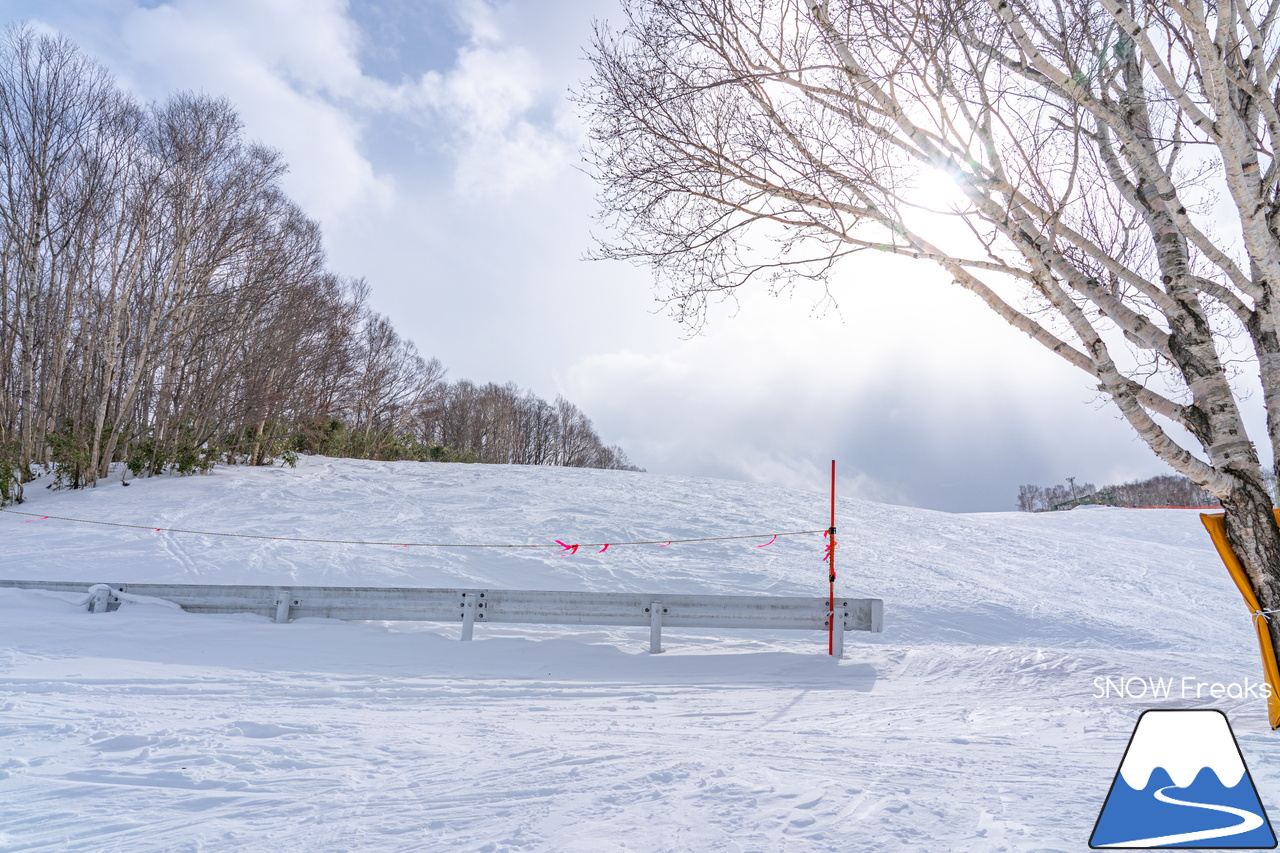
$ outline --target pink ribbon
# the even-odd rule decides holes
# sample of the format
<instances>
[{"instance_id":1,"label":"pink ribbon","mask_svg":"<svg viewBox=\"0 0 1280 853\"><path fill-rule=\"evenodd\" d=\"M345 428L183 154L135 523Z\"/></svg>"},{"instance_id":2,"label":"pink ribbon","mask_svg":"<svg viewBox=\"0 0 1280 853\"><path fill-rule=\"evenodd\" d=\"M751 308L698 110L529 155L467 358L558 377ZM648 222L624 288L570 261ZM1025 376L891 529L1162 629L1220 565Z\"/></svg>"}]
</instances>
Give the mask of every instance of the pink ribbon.
<instances>
[{"instance_id":1,"label":"pink ribbon","mask_svg":"<svg viewBox=\"0 0 1280 853\"><path fill-rule=\"evenodd\" d=\"M774 534L770 541L765 543L761 545L753 546L759 548L765 547L772 544L778 538L777 534Z\"/></svg>"},{"instance_id":2,"label":"pink ribbon","mask_svg":"<svg viewBox=\"0 0 1280 853\"><path fill-rule=\"evenodd\" d=\"M29 519L23 522L24 523L31 523L35 521L42 520L46 520L50 517L46 516L36 519Z\"/></svg>"},{"instance_id":3,"label":"pink ribbon","mask_svg":"<svg viewBox=\"0 0 1280 853\"><path fill-rule=\"evenodd\" d=\"M609 548L610 546L607 542L600 550L598 553L605 553Z\"/></svg>"},{"instance_id":4,"label":"pink ribbon","mask_svg":"<svg viewBox=\"0 0 1280 853\"><path fill-rule=\"evenodd\" d=\"M672 543L673 542L669 541L664 545L660 545L659 547L669 547Z\"/></svg>"},{"instance_id":5,"label":"pink ribbon","mask_svg":"<svg viewBox=\"0 0 1280 853\"><path fill-rule=\"evenodd\" d=\"M580 546L577 544L570 545L560 540L555 540L556 544L561 545L564 550L559 555L563 556L575 554Z\"/></svg>"}]
</instances>

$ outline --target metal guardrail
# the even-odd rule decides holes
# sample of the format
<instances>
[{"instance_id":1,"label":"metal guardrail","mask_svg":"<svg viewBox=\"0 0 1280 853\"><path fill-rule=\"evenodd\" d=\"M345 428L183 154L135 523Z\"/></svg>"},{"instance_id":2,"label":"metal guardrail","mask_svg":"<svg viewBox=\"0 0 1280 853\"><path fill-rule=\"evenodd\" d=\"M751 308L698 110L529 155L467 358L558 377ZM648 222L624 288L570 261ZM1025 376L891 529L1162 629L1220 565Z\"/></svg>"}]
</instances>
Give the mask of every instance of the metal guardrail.
<instances>
[{"instance_id":1,"label":"metal guardrail","mask_svg":"<svg viewBox=\"0 0 1280 853\"><path fill-rule=\"evenodd\" d=\"M180 584L94 584L83 582L0 580L0 587L86 593L89 613L116 610L122 598L136 596L166 600L191 613L255 613L285 624L292 619L314 617L347 620L461 622L463 640L471 640L475 624L502 623L650 627L650 652L660 653L662 627L828 630L828 598L577 592L522 590L355 587L190 585ZM882 599L835 598L834 655L842 657L844 631L882 631Z\"/></svg>"}]
</instances>

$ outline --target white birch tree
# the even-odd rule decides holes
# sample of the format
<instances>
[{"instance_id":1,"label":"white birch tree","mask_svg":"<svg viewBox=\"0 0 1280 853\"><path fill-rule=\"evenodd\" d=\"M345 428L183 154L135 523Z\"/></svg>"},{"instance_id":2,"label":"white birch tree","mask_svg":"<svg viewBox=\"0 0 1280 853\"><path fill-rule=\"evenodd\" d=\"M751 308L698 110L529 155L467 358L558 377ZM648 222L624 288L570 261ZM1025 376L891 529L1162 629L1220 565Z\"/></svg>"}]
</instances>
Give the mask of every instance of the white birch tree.
<instances>
[{"instance_id":1,"label":"white birch tree","mask_svg":"<svg viewBox=\"0 0 1280 853\"><path fill-rule=\"evenodd\" d=\"M615 235L600 254L650 264L683 317L698 321L709 296L766 277L826 279L836 264L861 251L884 251L935 264L1020 332L1085 372L1156 455L1222 501L1231 541L1264 608L1280 610L1280 539L1259 456L1280 460L1280 132L1280 3L1242 0L632 0L621 28L599 27L590 55L594 73L580 96L593 118L588 158L600 183L603 212ZM1269 435L1249 436L1239 401L1250 390L1261 395ZM958 200L945 210L929 209L932 190L953 183ZM1271 619L1271 635L1280 649L1280 619Z\"/></svg>"},{"instance_id":2,"label":"white birch tree","mask_svg":"<svg viewBox=\"0 0 1280 853\"><path fill-rule=\"evenodd\" d=\"M62 375L60 360L68 342L56 324L75 301L74 280L66 262L73 249L73 230L83 225L92 190L82 178L108 116L112 96L110 79L63 38L40 38L25 28L0 33L0 280L4 280L0 293L0 346L4 349L6 370L0 373L6 387L5 423L16 423L19 467L25 468L40 455L48 422L44 406Z\"/></svg>"}]
</instances>

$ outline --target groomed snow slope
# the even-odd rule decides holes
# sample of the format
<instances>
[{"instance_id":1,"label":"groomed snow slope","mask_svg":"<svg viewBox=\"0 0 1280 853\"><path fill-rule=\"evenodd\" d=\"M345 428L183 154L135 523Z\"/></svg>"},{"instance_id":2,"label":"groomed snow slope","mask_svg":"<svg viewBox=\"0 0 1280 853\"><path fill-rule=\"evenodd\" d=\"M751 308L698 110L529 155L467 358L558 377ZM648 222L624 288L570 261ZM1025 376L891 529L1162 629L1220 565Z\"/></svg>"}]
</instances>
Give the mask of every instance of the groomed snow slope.
<instances>
[{"instance_id":1,"label":"groomed snow slope","mask_svg":"<svg viewBox=\"0 0 1280 853\"><path fill-rule=\"evenodd\" d=\"M1261 672L1248 616L1194 511L1089 509L1069 513L956 515L847 500L838 505L840 593L885 599L885 633L848 635L845 661L825 658L825 635L798 633L664 631L665 655L647 655L648 630L477 626L475 643L459 643L457 625L302 621L280 626L255 616L196 616L142 603L90 616L63 595L0 589L0 851L723 851L1083 851L1138 714L1147 707L1219 707L1230 715L1264 804L1276 808L1280 776L1261 698L1210 697L1207 684L1256 685ZM161 527L312 538L472 543L618 542L825 528L827 496L730 482L610 471L308 459L292 469L219 469L209 476L111 482L78 494L29 487L25 512ZM822 596L826 590L821 535L686 545L614 547L604 554L322 545L167 533L0 515L0 578L124 582L430 586ZM1095 678L1173 680L1170 698L1100 696Z\"/></svg>"}]
</instances>

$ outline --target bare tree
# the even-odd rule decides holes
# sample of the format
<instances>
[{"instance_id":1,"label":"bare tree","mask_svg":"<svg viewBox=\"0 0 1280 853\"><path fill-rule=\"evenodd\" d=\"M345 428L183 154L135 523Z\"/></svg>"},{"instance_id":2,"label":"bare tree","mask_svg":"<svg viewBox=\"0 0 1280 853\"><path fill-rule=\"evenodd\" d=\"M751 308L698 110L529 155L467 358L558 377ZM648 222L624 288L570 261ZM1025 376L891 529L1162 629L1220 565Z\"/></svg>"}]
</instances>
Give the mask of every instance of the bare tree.
<instances>
[{"instance_id":1,"label":"bare tree","mask_svg":"<svg viewBox=\"0 0 1280 853\"><path fill-rule=\"evenodd\" d=\"M1156 455L1222 501L1228 535L1264 608L1280 610L1280 538L1256 447L1240 414L1240 393L1258 388L1266 410L1271 460L1280 462L1280 158L1280 5L1256 0L810 0L634 0L619 31L600 26L590 56L595 72L580 97L593 113L590 158L601 184L603 209L617 236L601 254L649 263L666 283L670 300L686 318L699 319L707 296L762 277L826 279L834 264L860 251L881 251L935 263L1016 329L1086 373ZM1280 649L1280 618L1270 630ZM939 205L949 186L957 201Z\"/></svg>"},{"instance_id":2,"label":"bare tree","mask_svg":"<svg viewBox=\"0 0 1280 853\"><path fill-rule=\"evenodd\" d=\"M376 459L380 454L380 446L407 434L434 397L445 371L437 359L425 360L413 343L401 337L394 329L389 319L373 312L364 317L353 355L353 378L348 409L353 429L361 433L361 445Z\"/></svg>"},{"instance_id":3,"label":"bare tree","mask_svg":"<svg viewBox=\"0 0 1280 853\"><path fill-rule=\"evenodd\" d=\"M478 386L466 379L440 388L437 402L431 406L420 427L424 440L467 454L482 462L637 470L620 447L605 447L587 415L561 396L552 405L531 392L523 392L513 383Z\"/></svg>"},{"instance_id":4,"label":"bare tree","mask_svg":"<svg viewBox=\"0 0 1280 853\"><path fill-rule=\"evenodd\" d=\"M0 290L0 348L5 354L0 375L4 402L0 411L0 441L9 430L16 433L19 466L25 468L40 456L49 422L48 408L64 374L71 310L76 301L76 281L69 262L76 250L75 232L84 225L94 189L92 153L101 128L109 122L113 85L105 73L91 63L67 39L36 36L32 29L10 28L0 36L0 272L5 284Z\"/></svg>"}]
</instances>

